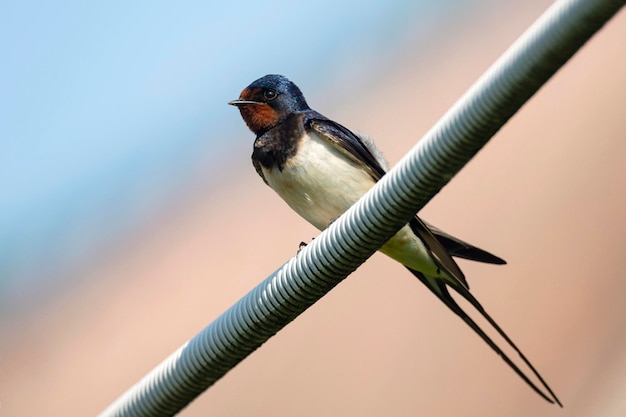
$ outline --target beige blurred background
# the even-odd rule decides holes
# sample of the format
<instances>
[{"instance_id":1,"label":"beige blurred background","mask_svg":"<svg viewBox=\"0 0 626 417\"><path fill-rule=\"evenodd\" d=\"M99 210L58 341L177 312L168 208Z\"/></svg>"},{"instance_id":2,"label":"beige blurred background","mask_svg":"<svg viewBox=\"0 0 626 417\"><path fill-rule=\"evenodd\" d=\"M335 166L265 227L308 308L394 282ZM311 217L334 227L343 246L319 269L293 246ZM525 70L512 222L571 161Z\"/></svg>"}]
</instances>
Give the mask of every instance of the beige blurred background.
<instances>
[{"instance_id":1,"label":"beige blurred background","mask_svg":"<svg viewBox=\"0 0 626 417\"><path fill-rule=\"evenodd\" d=\"M479 416L626 416L626 284L620 264L626 254L626 116L626 14L621 13L588 43L494 138L488 146L421 212L422 217L445 230L507 259L506 267L461 262L474 294L534 363L565 404L564 410L550 405L533 393L492 351L403 268L378 253L339 286L225 376L181 413L185 416L275 416L279 415L428 416L474 415ZM229 156L218 188L188 194L140 232L81 271L81 278L65 293L19 316L2 318L5 333L0 344L0 416L80 416L96 414L296 252L298 243L316 236L318 232L299 218L260 180L249 162L253 137L242 122L238 136L222 139L245 143ZM546 1L521 6L502 6L482 15L447 41L417 55L407 53L364 89L342 96L324 96L308 103L317 110L351 128L370 133L393 165L545 7ZM245 85L232 85L233 99ZM298 84L298 74L287 74Z\"/></svg>"}]
</instances>

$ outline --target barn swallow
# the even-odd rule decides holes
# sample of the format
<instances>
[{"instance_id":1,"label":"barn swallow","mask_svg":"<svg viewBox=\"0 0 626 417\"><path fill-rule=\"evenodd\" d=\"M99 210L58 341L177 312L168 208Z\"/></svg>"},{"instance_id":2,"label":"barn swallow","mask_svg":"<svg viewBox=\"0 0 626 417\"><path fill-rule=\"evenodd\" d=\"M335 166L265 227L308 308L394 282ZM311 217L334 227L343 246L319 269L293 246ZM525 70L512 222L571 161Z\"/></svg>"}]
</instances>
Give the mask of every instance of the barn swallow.
<instances>
[{"instance_id":1,"label":"barn swallow","mask_svg":"<svg viewBox=\"0 0 626 417\"><path fill-rule=\"evenodd\" d=\"M258 174L294 211L320 230L324 229L351 206L382 178L388 168L386 161L371 139L365 135L355 133L310 108L299 87L282 75L268 75L253 82L241 92L239 99L228 102L238 108L245 123L256 136L253 147L252 162ZM379 250L383 253L401 263L472 329L536 392L547 401L562 406L555 394L525 356L470 292L466 279L453 257L494 264L505 264L504 260L448 234L415 216ZM540 383L542 390L496 344L455 301L450 294L450 289L466 299L518 354Z\"/></svg>"}]
</instances>

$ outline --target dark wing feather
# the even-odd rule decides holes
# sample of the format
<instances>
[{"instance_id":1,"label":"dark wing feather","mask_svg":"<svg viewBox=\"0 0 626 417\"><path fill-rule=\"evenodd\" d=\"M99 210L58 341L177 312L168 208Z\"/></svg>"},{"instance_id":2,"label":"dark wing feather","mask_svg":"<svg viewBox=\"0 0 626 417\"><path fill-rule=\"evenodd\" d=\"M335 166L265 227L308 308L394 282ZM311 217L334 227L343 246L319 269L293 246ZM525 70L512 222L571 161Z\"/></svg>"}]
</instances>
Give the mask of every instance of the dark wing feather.
<instances>
[{"instance_id":1,"label":"dark wing feather","mask_svg":"<svg viewBox=\"0 0 626 417\"><path fill-rule=\"evenodd\" d=\"M426 223L426 225L432 233L451 255L457 257L474 261L493 264L506 264L506 261L486 251L465 242L447 233L436 227Z\"/></svg>"},{"instance_id":2,"label":"dark wing feather","mask_svg":"<svg viewBox=\"0 0 626 417\"><path fill-rule=\"evenodd\" d=\"M331 142L351 160L362 163L376 182L386 173L384 169L370 150L358 136L345 127L335 122L316 112L311 110L306 113L305 123L305 127L313 130Z\"/></svg>"},{"instance_id":3,"label":"dark wing feather","mask_svg":"<svg viewBox=\"0 0 626 417\"><path fill-rule=\"evenodd\" d=\"M417 215L410 222L409 224L412 230L421 240L429 251L430 255L436 263L438 267L445 271L448 276L456 281L462 287L469 289L468 284L462 272L447 250L426 225Z\"/></svg>"},{"instance_id":4,"label":"dark wing feather","mask_svg":"<svg viewBox=\"0 0 626 417\"><path fill-rule=\"evenodd\" d=\"M504 264L503 260L487 252L466 243L448 234L433 226L428 225L416 216L410 224L414 232L423 240L440 267L463 286L469 288L463 274L450 255L489 263ZM368 147L358 136L348 129L312 110L307 112L304 122L306 126L331 142L348 157L354 161L364 164L375 181L379 180L386 172Z\"/></svg>"}]
</instances>

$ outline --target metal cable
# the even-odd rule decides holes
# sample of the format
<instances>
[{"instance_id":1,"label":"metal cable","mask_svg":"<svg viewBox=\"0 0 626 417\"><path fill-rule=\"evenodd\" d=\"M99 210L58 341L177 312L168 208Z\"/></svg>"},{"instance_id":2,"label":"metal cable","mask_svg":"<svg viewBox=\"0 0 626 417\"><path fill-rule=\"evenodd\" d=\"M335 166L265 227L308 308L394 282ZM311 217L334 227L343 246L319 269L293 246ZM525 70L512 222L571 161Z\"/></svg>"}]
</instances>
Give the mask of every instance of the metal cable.
<instances>
[{"instance_id":1,"label":"metal cable","mask_svg":"<svg viewBox=\"0 0 626 417\"><path fill-rule=\"evenodd\" d=\"M329 291L377 250L441 189L539 88L597 31L625 4L626 0L563 0L555 3L513 44L424 137L369 193L310 244L169 357L102 412L100 416L165 416L175 414L278 331Z\"/></svg>"}]
</instances>

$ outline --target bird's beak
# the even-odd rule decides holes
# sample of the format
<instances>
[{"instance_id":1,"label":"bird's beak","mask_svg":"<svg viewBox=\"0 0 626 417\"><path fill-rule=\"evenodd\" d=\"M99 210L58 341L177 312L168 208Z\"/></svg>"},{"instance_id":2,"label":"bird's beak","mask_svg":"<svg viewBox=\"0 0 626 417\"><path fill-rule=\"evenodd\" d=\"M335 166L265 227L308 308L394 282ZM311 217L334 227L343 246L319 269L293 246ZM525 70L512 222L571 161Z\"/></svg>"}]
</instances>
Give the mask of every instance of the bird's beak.
<instances>
[{"instance_id":1,"label":"bird's beak","mask_svg":"<svg viewBox=\"0 0 626 417\"><path fill-rule=\"evenodd\" d=\"M233 100L227 103L230 105L237 106L242 106L256 104L261 104L261 103L254 101L246 100L242 100L236 99L238 100Z\"/></svg>"}]
</instances>

